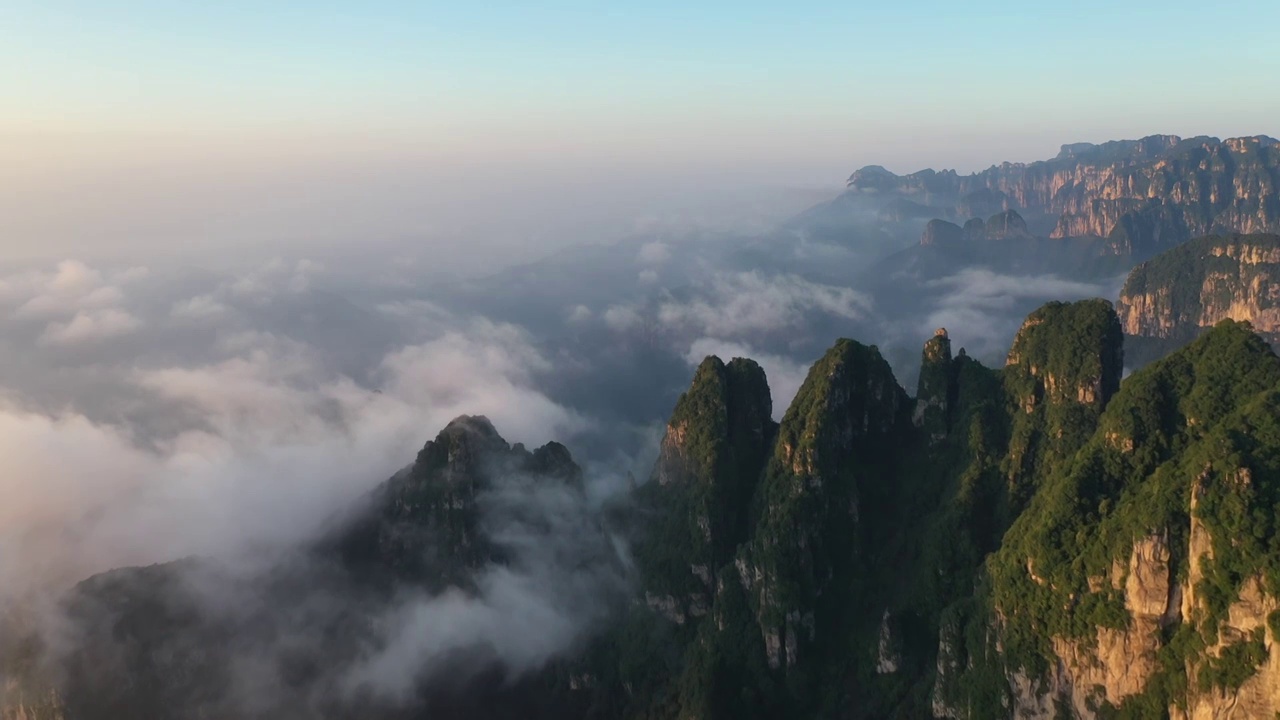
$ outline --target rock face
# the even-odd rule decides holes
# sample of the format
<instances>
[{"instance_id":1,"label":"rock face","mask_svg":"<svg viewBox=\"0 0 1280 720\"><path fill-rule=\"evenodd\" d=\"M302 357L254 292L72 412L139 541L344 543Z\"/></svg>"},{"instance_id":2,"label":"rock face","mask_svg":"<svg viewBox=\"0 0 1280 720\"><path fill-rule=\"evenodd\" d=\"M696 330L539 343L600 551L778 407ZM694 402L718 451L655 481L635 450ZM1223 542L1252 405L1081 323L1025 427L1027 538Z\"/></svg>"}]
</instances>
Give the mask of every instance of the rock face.
<instances>
[{"instance_id":1,"label":"rock face","mask_svg":"<svg viewBox=\"0 0 1280 720\"><path fill-rule=\"evenodd\" d=\"M926 226L920 240L920 245L935 245L961 242L966 239L966 232L959 226L946 220L932 219Z\"/></svg>"},{"instance_id":2,"label":"rock face","mask_svg":"<svg viewBox=\"0 0 1280 720\"><path fill-rule=\"evenodd\" d=\"M1198 235L1223 231L1248 233L1275 232L1280 226L1280 150L1275 139L1264 136L1220 139L1207 137L1189 138L1160 135L1139 140L1064 145L1057 158L1030 163L1004 163L971 175L925 170L900 177L877 165L861 169L848 178L848 192L856 196L911 201L916 216L921 205L935 209L934 217L973 217L1012 209L1037 220L1034 225L1053 238L1092 236L1107 239L1102 253L1144 258Z\"/></svg>"},{"instance_id":3,"label":"rock face","mask_svg":"<svg viewBox=\"0 0 1280 720\"><path fill-rule=\"evenodd\" d=\"M992 587L990 613L969 616L970 633L980 628L994 637L992 649L966 647L968 661L950 665L952 676L976 678L995 667L1014 668L1007 686L994 688L995 703L1012 708L1017 717L1058 717L1062 707L1077 718L1101 718L1120 711L1147 717L1272 717L1280 708L1274 682L1277 579L1275 498L1277 454L1238 435L1242 427L1266 437L1280 428L1280 360L1246 327L1226 321L1185 349L1131 376L1111 399L1066 464L1046 477L987 565ZM956 717L985 717L961 711L977 694L952 678L943 678L939 694Z\"/></svg>"},{"instance_id":4,"label":"rock face","mask_svg":"<svg viewBox=\"0 0 1280 720\"><path fill-rule=\"evenodd\" d=\"M1185 343L1225 319L1250 323L1255 331L1274 343L1280 339L1280 235L1220 235L1197 238L1140 265L1131 272L1122 291L1117 308L1126 335Z\"/></svg>"},{"instance_id":5,"label":"rock face","mask_svg":"<svg viewBox=\"0 0 1280 720\"><path fill-rule=\"evenodd\" d=\"M922 361L916 396L916 402L912 417L913 425L928 432L931 442L937 442L945 438L948 427L948 411L955 401L956 387L955 368L952 362L951 344L946 328L939 328L925 345L922 354Z\"/></svg>"}]
</instances>

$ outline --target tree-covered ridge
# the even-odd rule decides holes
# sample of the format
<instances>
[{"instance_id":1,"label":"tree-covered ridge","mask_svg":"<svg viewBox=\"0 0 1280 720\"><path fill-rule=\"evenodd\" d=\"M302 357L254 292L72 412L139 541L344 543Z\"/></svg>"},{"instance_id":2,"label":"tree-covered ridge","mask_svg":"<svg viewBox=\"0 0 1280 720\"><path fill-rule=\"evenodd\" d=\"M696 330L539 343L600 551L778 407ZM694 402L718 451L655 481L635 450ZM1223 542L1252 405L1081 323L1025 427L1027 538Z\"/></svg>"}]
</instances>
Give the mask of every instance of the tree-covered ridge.
<instances>
[{"instance_id":1,"label":"tree-covered ridge","mask_svg":"<svg viewBox=\"0 0 1280 720\"><path fill-rule=\"evenodd\" d=\"M632 717L1007 717L1014 713L1064 712L1079 717L1164 717L1169 708L1247 685L1269 655L1267 630L1227 624L1228 607L1257 588L1263 598L1279 596L1280 534L1275 526L1280 496L1280 362L1247 326L1227 322L1188 348L1122 381L1123 334L1109 302L1050 303L1028 317L1003 370L986 369L961 351L953 357L950 338L941 330L924 345L919 389L913 403L898 386L874 349L843 339L816 363L778 429L769 459L760 471L747 538L732 559L712 572L712 602L706 617L672 638L664 655L672 689ZM1115 680L1103 672L1063 670L1132 645L1136 688L1082 685ZM1212 548L1193 574L1189 550L1198 542ZM1165 597L1187 583L1186 607Z\"/></svg>"},{"instance_id":2,"label":"tree-covered ridge","mask_svg":"<svg viewBox=\"0 0 1280 720\"><path fill-rule=\"evenodd\" d=\"M1005 467L1014 501L1020 506L1031 496L1047 472L1068 457L1092 431L1103 408L1119 386L1123 367L1123 335L1115 313L1109 302L1097 299L1070 303L1051 302L1029 315L1013 342L1003 374L1012 431Z\"/></svg>"},{"instance_id":3,"label":"tree-covered ridge","mask_svg":"<svg viewBox=\"0 0 1280 720\"><path fill-rule=\"evenodd\" d=\"M1204 652L1218 640L1219 624L1249 578L1262 577L1264 593L1280 595L1280 534L1276 526L1280 497L1280 361L1247 326L1226 321L1188 348L1127 378L1081 448L1053 471L1006 534L999 550L987 562L990 614L973 616L971 636L997 627L1003 652L997 657L978 647L975 676L1020 672L1042 678L1058 660L1059 638L1089 646L1098 642L1099 628L1125 632L1136 622L1125 584L1134 547L1150 538L1168 550L1168 586L1189 582L1193 526L1197 522L1213 541L1212 558L1205 561L1188 592L1198 598L1187 618L1180 607L1160 603L1163 640L1151 650L1157 661L1143 692L1127 699L1128 710L1142 717L1161 717L1170 705L1187 705L1189 666L1206 691L1217 682L1243 682L1262 660L1246 645L1217 657ZM954 703L964 706L963 691Z\"/></svg>"}]
</instances>

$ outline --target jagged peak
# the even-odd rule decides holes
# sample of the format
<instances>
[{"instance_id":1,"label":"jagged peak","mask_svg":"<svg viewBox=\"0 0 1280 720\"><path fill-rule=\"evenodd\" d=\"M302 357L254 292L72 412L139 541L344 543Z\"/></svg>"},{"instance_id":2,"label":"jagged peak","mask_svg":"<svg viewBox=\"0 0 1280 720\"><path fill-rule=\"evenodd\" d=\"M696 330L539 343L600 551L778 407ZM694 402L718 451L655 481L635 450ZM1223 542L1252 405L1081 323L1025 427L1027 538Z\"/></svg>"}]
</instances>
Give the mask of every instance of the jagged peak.
<instances>
[{"instance_id":1,"label":"jagged peak","mask_svg":"<svg viewBox=\"0 0 1280 720\"><path fill-rule=\"evenodd\" d=\"M699 364L689 389L680 396L669 420L654 473L659 484L664 485L691 477L697 477L709 483L715 474L714 466L721 460L716 449L734 433L743 431L762 437L772 431L772 399L766 376L762 367L752 359L735 357L726 365L718 356L710 355Z\"/></svg>"},{"instance_id":2,"label":"jagged peak","mask_svg":"<svg viewBox=\"0 0 1280 720\"><path fill-rule=\"evenodd\" d=\"M953 390L953 375L951 343L946 328L938 328L932 337L925 342L922 353L921 368L917 386L916 403L912 418L914 425L921 428L927 427L933 439L939 439L945 435L947 415Z\"/></svg>"},{"instance_id":3,"label":"jagged peak","mask_svg":"<svg viewBox=\"0 0 1280 720\"><path fill-rule=\"evenodd\" d=\"M846 429L855 434L887 432L894 425L906 395L897 383L891 368L875 345L867 345L842 337L813 365L782 421L780 433L785 443L808 443L823 432L820 428L834 422L842 426L845 418L856 421ZM785 456L791 456L797 447L779 448ZM845 428L836 432L843 437Z\"/></svg>"}]
</instances>

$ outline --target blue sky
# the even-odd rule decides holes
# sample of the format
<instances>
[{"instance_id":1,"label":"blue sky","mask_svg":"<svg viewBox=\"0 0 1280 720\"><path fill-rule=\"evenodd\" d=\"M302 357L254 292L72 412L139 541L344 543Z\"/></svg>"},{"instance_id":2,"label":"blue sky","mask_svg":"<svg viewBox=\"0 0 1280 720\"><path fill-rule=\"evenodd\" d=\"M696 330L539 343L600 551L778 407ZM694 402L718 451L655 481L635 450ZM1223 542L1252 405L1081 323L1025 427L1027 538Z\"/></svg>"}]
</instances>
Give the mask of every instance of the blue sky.
<instances>
[{"instance_id":1,"label":"blue sky","mask_svg":"<svg viewBox=\"0 0 1280 720\"><path fill-rule=\"evenodd\" d=\"M807 164L827 152L859 155L860 146L884 146L886 165L911 164L920 150L941 151L952 140L972 147L939 153L963 165L1002 160L1001 135L1009 150L1147 132L1235 134L1276 131L1280 94L1273 91L1280 73L1280 3L1259 1L1006 2L669 2L434 3L430 2L202 2L9 0L0 11L0 80L6 129L12 132L369 132L414 139L461 132L462 142L502 135L512 144L549 138L611 144L631 136L637 156L665 142L696 152L701 140L736 139L776 162L769 140Z\"/></svg>"},{"instance_id":2,"label":"blue sky","mask_svg":"<svg viewBox=\"0 0 1280 720\"><path fill-rule=\"evenodd\" d=\"M928 166L973 171L1004 160L1028 161L1053 155L1061 143L1136 137L1148 134L1280 135L1280 3L1273 0L1164 0L808 2L437 2L286 0L4 0L0 5L0 240L5 252L77 252L147 239L154 245L196 228L217 246L230 238L413 235L432 227L444 237L484 236L526 246L560 238L588 207L602 228L719 192L723 206L752 205L737 188L804 190L797 204L838 191L850 170L873 162L904 173Z\"/></svg>"}]
</instances>

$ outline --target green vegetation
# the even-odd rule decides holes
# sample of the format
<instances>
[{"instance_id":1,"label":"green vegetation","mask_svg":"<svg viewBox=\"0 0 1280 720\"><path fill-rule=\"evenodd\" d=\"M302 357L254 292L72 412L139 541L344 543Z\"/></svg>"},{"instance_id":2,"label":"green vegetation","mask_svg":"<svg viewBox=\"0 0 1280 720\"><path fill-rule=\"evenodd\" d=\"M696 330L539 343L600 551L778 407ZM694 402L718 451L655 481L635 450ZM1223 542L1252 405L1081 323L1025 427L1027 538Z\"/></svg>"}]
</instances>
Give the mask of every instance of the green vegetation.
<instances>
[{"instance_id":1,"label":"green vegetation","mask_svg":"<svg viewBox=\"0 0 1280 720\"><path fill-rule=\"evenodd\" d=\"M1048 304L1029 317L1002 372L982 367L940 335L925 343L917 399L907 399L876 349L842 339L816 364L778 427L748 423L735 432L731 399L760 393L733 393L730 367L709 358L674 412L668 439L679 428L682 453L665 452L658 473L685 467L685 479L712 478L706 487L733 489L729 494L674 492L674 481L641 490L682 522L666 572L689 579L691 558L709 558L712 581L707 612L671 630L666 662L647 666L671 674L654 701L630 716L722 718L791 716L920 717L932 714L935 701L973 718L1008 715L1014 672L1039 683L1056 661L1052 638L1069 639L1087 652L1101 627L1127 632L1132 623L1124 595L1131 553L1139 541L1167 554L1168 582L1188 584L1193 517L1214 544L1195 587L1197 616L1161 625L1155 670L1142 691L1114 707L1097 699L1100 718L1160 718L1203 687L1239 687L1264 659L1258 635L1217 648L1225 610L1255 577L1269 595L1280 589L1280 361L1246 325L1226 321L1190 346L1119 382L1124 353L1118 319L1106 301ZM748 495L746 522L728 543L698 550L696 516L733 517ZM1068 700L1055 696L1049 706L1069 713ZM647 572L655 557L637 557ZM1266 621L1280 627L1280 612Z\"/></svg>"},{"instance_id":2,"label":"green vegetation","mask_svg":"<svg viewBox=\"0 0 1280 720\"><path fill-rule=\"evenodd\" d=\"M1197 677L1199 689L1204 692L1217 688L1233 690L1237 689L1254 674L1267 657L1267 650L1265 644L1265 632L1263 628L1259 628L1250 634L1249 638L1232 644L1224 648L1219 656L1207 658L1201 666Z\"/></svg>"}]
</instances>

